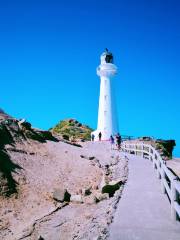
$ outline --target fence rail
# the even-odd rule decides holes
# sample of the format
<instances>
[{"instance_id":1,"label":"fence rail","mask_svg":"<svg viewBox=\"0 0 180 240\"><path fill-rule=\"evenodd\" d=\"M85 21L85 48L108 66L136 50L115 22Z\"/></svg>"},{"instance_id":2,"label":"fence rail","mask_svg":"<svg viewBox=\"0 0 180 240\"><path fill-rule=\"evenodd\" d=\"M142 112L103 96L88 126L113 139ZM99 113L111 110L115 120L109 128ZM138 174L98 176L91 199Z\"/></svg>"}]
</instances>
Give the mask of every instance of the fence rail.
<instances>
[{"instance_id":1,"label":"fence rail","mask_svg":"<svg viewBox=\"0 0 180 240\"><path fill-rule=\"evenodd\" d=\"M156 170L157 176L161 181L161 188L163 193L166 193L170 201L171 207L171 215L172 219L176 220L180 220L180 182L178 178L167 168L166 163L162 158L158 151L152 146L150 144L138 143L131 143L125 140L122 144L122 150L131 154L141 155L144 158L146 158L152 161L153 167Z\"/></svg>"}]
</instances>

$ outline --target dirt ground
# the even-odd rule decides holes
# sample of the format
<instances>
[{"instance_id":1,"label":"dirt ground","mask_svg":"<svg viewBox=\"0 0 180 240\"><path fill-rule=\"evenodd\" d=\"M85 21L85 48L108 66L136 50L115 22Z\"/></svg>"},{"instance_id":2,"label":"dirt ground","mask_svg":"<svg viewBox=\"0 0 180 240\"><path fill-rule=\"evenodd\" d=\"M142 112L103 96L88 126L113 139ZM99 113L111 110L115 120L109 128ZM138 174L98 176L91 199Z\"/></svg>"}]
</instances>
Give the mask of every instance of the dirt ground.
<instances>
[{"instance_id":1,"label":"dirt ground","mask_svg":"<svg viewBox=\"0 0 180 240\"><path fill-rule=\"evenodd\" d=\"M17 183L18 193L10 197L0 197L0 239L5 240L15 240L19 239L36 240L41 236L44 240L93 239L106 239L108 235L108 227L112 220L115 209L121 195L123 184L120 188L111 198L107 198L98 202L94 201L94 196L101 193L101 188L105 181L118 180L125 182L128 173L127 164L127 159L119 154L118 150L111 150L110 144L105 142L99 143L83 143L83 148L70 145L66 143L47 141L47 143L39 143L34 141L30 141L23 144L16 144L13 150L11 146L6 145L7 152L10 154L12 161L22 168L13 173L13 177ZM84 198L82 203L77 202L59 203L53 199L53 191L57 188L65 188L72 195L82 195L83 189L91 189L91 195Z\"/></svg>"}]
</instances>

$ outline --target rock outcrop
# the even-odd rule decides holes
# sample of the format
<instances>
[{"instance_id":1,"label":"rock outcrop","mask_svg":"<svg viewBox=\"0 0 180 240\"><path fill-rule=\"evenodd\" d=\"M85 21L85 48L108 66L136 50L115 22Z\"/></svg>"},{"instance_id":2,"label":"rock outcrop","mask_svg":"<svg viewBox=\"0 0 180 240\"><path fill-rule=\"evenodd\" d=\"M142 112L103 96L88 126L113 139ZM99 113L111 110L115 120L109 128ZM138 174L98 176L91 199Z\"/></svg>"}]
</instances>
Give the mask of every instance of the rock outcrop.
<instances>
[{"instance_id":1,"label":"rock outcrop","mask_svg":"<svg viewBox=\"0 0 180 240\"><path fill-rule=\"evenodd\" d=\"M157 139L153 139L149 137L142 137L137 140L139 140L147 143L150 144L156 148L164 159L166 160L167 159L171 159L172 157L173 150L176 145L175 140L169 140Z\"/></svg>"},{"instance_id":2,"label":"rock outcrop","mask_svg":"<svg viewBox=\"0 0 180 240\"><path fill-rule=\"evenodd\" d=\"M161 155L168 158L172 158L172 156L173 150L176 145L175 140L164 140L158 139L155 141L155 145L156 149L160 151Z\"/></svg>"},{"instance_id":3,"label":"rock outcrop","mask_svg":"<svg viewBox=\"0 0 180 240\"><path fill-rule=\"evenodd\" d=\"M112 181L108 183L102 187L102 193L108 193L109 195L109 197L113 197L115 193L120 187L123 183L121 180L116 180L118 181Z\"/></svg>"},{"instance_id":4,"label":"rock outcrop","mask_svg":"<svg viewBox=\"0 0 180 240\"><path fill-rule=\"evenodd\" d=\"M57 200L55 201L64 202L64 201L68 202L70 201L71 195L67 190L67 189L62 188L58 188L54 190L53 195L53 199Z\"/></svg>"},{"instance_id":5,"label":"rock outcrop","mask_svg":"<svg viewBox=\"0 0 180 240\"><path fill-rule=\"evenodd\" d=\"M90 135L93 130L94 129L92 129L86 125L83 124L74 119L68 119L66 120L60 121L56 126L50 129L51 132L55 134L59 134L61 136L66 140L76 141L78 140L83 141L90 140L91 136Z\"/></svg>"}]
</instances>

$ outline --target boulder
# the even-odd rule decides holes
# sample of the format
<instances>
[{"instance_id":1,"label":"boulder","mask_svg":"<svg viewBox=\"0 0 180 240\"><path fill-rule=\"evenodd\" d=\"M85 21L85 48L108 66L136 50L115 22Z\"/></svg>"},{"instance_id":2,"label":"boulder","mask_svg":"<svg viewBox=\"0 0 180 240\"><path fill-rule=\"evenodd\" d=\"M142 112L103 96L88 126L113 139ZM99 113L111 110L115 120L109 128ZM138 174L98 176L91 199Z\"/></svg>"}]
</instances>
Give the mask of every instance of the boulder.
<instances>
[{"instance_id":1,"label":"boulder","mask_svg":"<svg viewBox=\"0 0 180 240\"><path fill-rule=\"evenodd\" d=\"M30 130L31 128L31 124L24 119L21 119L18 123L20 127L24 127L25 129Z\"/></svg>"},{"instance_id":2,"label":"boulder","mask_svg":"<svg viewBox=\"0 0 180 240\"><path fill-rule=\"evenodd\" d=\"M69 136L65 134L62 135L63 139L64 139L68 141L69 141Z\"/></svg>"},{"instance_id":3,"label":"boulder","mask_svg":"<svg viewBox=\"0 0 180 240\"><path fill-rule=\"evenodd\" d=\"M40 237L39 235L38 240L44 240L44 239L41 235Z\"/></svg>"},{"instance_id":4,"label":"boulder","mask_svg":"<svg viewBox=\"0 0 180 240\"><path fill-rule=\"evenodd\" d=\"M109 195L109 197L113 197L115 192L119 189L122 184L122 181L120 180L114 180L110 182L102 187L102 193L108 193Z\"/></svg>"},{"instance_id":5,"label":"boulder","mask_svg":"<svg viewBox=\"0 0 180 240\"><path fill-rule=\"evenodd\" d=\"M81 195L71 195L70 200L72 202L79 203L83 203L83 199Z\"/></svg>"},{"instance_id":6,"label":"boulder","mask_svg":"<svg viewBox=\"0 0 180 240\"><path fill-rule=\"evenodd\" d=\"M66 201L68 202L70 201L70 197L71 197L70 193L68 193L67 189L62 188L58 188L54 190L53 195L53 199L57 201L62 202Z\"/></svg>"},{"instance_id":7,"label":"boulder","mask_svg":"<svg viewBox=\"0 0 180 240\"><path fill-rule=\"evenodd\" d=\"M88 159L88 156L84 155L80 155L81 159L82 158Z\"/></svg>"},{"instance_id":8,"label":"boulder","mask_svg":"<svg viewBox=\"0 0 180 240\"><path fill-rule=\"evenodd\" d=\"M93 187L88 187L90 188L82 189L82 194L85 196L87 196L91 194L91 188Z\"/></svg>"},{"instance_id":9,"label":"boulder","mask_svg":"<svg viewBox=\"0 0 180 240\"><path fill-rule=\"evenodd\" d=\"M96 198L98 202L104 200L109 199L109 194L107 193L96 192L95 195Z\"/></svg>"}]
</instances>

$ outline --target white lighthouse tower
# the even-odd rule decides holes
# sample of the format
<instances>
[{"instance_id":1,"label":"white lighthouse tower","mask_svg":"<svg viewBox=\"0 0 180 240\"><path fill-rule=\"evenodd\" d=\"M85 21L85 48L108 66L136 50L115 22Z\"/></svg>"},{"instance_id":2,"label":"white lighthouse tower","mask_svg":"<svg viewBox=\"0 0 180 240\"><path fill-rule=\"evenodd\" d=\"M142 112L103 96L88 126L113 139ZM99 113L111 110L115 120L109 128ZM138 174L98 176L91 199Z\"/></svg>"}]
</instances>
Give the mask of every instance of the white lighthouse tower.
<instances>
[{"instance_id":1,"label":"white lighthouse tower","mask_svg":"<svg viewBox=\"0 0 180 240\"><path fill-rule=\"evenodd\" d=\"M118 133L118 123L115 104L113 86L113 78L117 73L117 69L116 65L113 64L113 55L106 49L102 54L100 58L101 62L97 69L97 75L100 76L101 83L100 84L99 108L98 115L98 119L97 130L91 133L95 135L95 140L98 140L99 133L101 132L102 136L101 140L109 140L110 136Z\"/></svg>"}]
</instances>

